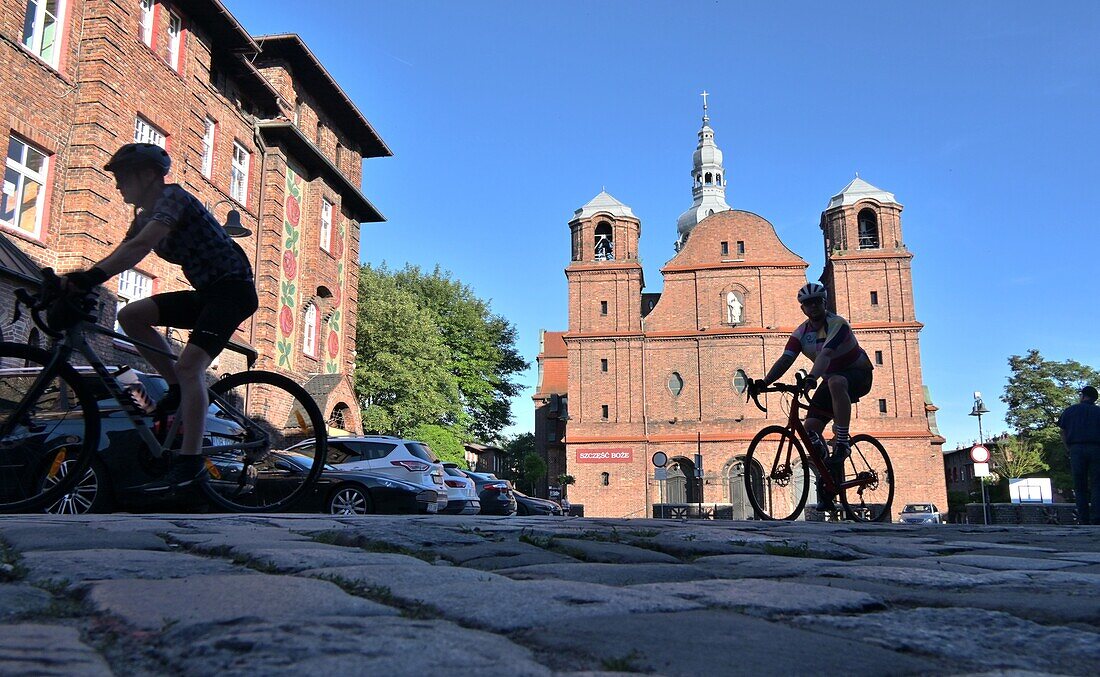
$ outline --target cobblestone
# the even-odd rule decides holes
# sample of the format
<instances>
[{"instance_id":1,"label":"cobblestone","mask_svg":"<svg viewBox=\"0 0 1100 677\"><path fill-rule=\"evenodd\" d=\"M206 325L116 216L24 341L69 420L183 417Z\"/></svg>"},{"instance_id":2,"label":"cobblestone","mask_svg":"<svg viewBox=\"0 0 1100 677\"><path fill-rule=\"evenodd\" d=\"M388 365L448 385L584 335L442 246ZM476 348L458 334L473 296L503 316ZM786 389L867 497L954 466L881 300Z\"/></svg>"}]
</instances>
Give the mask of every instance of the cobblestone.
<instances>
[{"instance_id":1,"label":"cobblestone","mask_svg":"<svg viewBox=\"0 0 1100 677\"><path fill-rule=\"evenodd\" d=\"M0 674L311 674L327 672L572 675L627 671L669 675L829 672L856 672L867 675L1094 674L1100 652L1100 528L1054 526L913 528L894 525L523 518L283 515L49 516L0 516L0 539L6 546L0 606Z\"/></svg>"}]
</instances>

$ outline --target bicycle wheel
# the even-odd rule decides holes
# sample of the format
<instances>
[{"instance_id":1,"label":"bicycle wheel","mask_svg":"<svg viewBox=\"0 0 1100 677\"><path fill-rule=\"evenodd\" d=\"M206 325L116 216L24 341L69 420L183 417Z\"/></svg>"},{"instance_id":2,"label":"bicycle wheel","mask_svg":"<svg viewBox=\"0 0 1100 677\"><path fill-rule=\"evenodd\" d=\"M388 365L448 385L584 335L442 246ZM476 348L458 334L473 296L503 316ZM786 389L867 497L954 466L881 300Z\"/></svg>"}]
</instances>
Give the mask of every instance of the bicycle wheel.
<instances>
[{"instance_id":1,"label":"bicycle wheel","mask_svg":"<svg viewBox=\"0 0 1100 677\"><path fill-rule=\"evenodd\" d=\"M851 437L851 454L844 464L844 475L841 482L840 499L849 518L862 522L888 521L894 492L894 476L891 462L882 444L870 435L862 434Z\"/></svg>"},{"instance_id":2,"label":"bicycle wheel","mask_svg":"<svg viewBox=\"0 0 1100 677\"><path fill-rule=\"evenodd\" d=\"M211 388L211 410L222 425L217 430L209 423L203 446L215 447L206 451L208 477L201 485L205 494L216 504L228 510L246 512L267 512L286 509L312 490L323 468L327 452L326 423L313 398L297 383L284 375L263 371L248 371L230 375L216 382ZM313 439L315 443L296 449L291 459L282 450L305 439Z\"/></svg>"},{"instance_id":3,"label":"bicycle wheel","mask_svg":"<svg viewBox=\"0 0 1100 677\"><path fill-rule=\"evenodd\" d=\"M43 350L22 344L0 343L0 512L35 511L62 499L85 474L100 442L100 417L97 405L81 377L70 364L62 364L47 374L47 368L54 356Z\"/></svg>"},{"instance_id":4,"label":"bicycle wheel","mask_svg":"<svg viewBox=\"0 0 1100 677\"><path fill-rule=\"evenodd\" d=\"M808 496L810 471L804 450L796 437L786 427L774 425L765 428L756 435L750 444L745 461L745 482L747 496L757 518L767 520L794 520L801 514Z\"/></svg>"}]
</instances>

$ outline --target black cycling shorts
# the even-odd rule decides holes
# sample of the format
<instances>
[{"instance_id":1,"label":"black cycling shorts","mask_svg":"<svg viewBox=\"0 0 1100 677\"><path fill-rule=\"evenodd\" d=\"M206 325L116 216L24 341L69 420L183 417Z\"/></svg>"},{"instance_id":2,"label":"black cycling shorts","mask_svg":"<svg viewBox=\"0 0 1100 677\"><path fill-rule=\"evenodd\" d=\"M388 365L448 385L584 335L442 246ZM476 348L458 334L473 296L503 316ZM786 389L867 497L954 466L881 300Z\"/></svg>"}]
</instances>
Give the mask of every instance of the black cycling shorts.
<instances>
[{"instance_id":1,"label":"black cycling shorts","mask_svg":"<svg viewBox=\"0 0 1100 677\"><path fill-rule=\"evenodd\" d=\"M158 310L158 325L192 330L188 344L201 348L213 359L223 350L240 324L255 313L258 307L258 299L254 283L250 281L229 280L214 283L200 291L183 291L158 294L151 297Z\"/></svg>"},{"instance_id":2,"label":"black cycling shorts","mask_svg":"<svg viewBox=\"0 0 1100 677\"><path fill-rule=\"evenodd\" d=\"M848 383L847 391L851 402L856 403L860 398L869 393L873 382L873 369L850 368L826 375L814 393L809 403L809 417L826 422L830 421L834 416L832 397L827 384L827 379L834 376L842 376L846 378Z\"/></svg>"}]
</instances>

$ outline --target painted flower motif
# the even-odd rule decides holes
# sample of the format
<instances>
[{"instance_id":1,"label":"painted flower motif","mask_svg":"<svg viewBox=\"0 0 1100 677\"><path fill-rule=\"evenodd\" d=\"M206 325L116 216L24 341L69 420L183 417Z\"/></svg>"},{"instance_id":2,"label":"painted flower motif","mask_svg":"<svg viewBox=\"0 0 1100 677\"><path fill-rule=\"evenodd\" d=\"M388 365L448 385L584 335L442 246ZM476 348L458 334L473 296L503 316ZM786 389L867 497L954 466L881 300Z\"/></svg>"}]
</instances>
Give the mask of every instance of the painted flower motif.
<instances>
[{"instance_id":1,"label":"painted flower motif","mask_svg":"<svg viewBox=\"0 0 1100 677\"><path fill-rule=\"evenodd\" d=\"M292 309L288 306L284 305L281 310L279 317L280 327L283 335L289 335L293 332L294 326L294 319Z\"/></svg>"},{"instance_id":2,"label":"painted flower motif","mask_svg":"<svg viewBox=\"0 0 1100 677\"><path fill-rule=\"evenodd\" d=\"M341 289L339 284L332 289L332 294L331 303L334 308L338 308L341 303Z\"/></svg>"},{"instance_id":3,"label":"painted flower motif","mask_svg":"<svg viewBox=\"0 0 1100 677\"><path fill-rule=\"evenodd\" d=\"M283 260L283 266L287 279L292 279L296 276L297 264L296 258L292 250L287 249L284 253Z\"/></svg>"},{"instance_id":4,"label":"painted flower motif","mask_svg":"<svg viewBox=\"0 0 1100 677\"><path fill-rule=\"evenodd\" d=\"M342 236L338 235L334 238L332 254L338 259L342 257L344 245Z\"/></svg>"},{"instance_id":5,"label":"painted flower motif","mask_svg":"<svg viewBox=\"0 0 1100 677\"><path fill-rule=\"evenodd\" d=\"M295 228L299 225L300 217L300 205L298 199L292 195L287 195L286 204L285 210L287 219Z\"/></svg>"},{"instance_id":6,"label":"painted flower motif","mask_svg":"<svg viewBox=\"0 0 1100 677\"><path fill-rule=\"evenodd\" d=\"M328 338L328 352L331 357L336 357L339 347L339 338L336 331L330 331Z\"/></svg>"}]
</instances>

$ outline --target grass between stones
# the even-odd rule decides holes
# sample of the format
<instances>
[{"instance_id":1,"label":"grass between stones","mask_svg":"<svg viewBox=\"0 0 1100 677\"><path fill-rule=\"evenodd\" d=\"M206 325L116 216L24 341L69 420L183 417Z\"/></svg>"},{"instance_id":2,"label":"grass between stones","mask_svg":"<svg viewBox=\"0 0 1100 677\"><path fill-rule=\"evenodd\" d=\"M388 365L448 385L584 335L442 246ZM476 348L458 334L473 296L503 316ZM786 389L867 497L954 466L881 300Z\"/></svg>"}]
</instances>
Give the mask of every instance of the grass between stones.
<instances>
[{"instance_id":1,"label":"grass between stones","mask_svg":"<svg viewBox=\"0 0 1100 677\"><path fill-rule=\"evenodd\" d=\"M349 594L387 606L398 609L403 617L418 620L430 620L443 618L443 614L436 608L424 603L405 600L394 595L391 589L385 586L369 585L336 575L322 575L320 579L333 583Z\"/></svg>"},{"instance_id":2,"label":"grass between stones","mask_svg":"<svg viewBox=\"0 0 1100 677\"><path fill-rule=\"evenodd\" d=\"M0 582L9 582L21 580L25 578L27 574L27 570L20 562L19 556L6 542L0 541Z\"/></svg>"},{"instance_id":3,"label":"grass between stones","mask_svg":"<svg viewBox=\"0 0 1100 677\"><path fill-rule=\"evenodd\" d=\"M764 551L766 554L779 556L807 558L812 557L808 543L804 542L791 545L786 543L780 544L776 544L770 543L764 544Z\"/></svg>"},{"instance_id":4,"label":"grass between stones","mask_svg":"<svg viewBox=\"0 0 1100 677\"><path fill-rule=\"evenodd\" d=\"M413 549L408 547L384 541L373 540L360 536L349 535L338 531L324 531L309 534L310 539L325 544L359 548L367 552L399 554L417 558L433 564L438 558L436 554L429 551Z\"/></svg>"},{"instance_id":5,"label":"grass between stones","mask_svg":"<svg viewBox=\"0 0 1100 677\"><path fill-rule=\"evenodd\" d=\"M601 666L605 671L614 672L636 673L643 672L643 668L637 666L636 661L642 657L637 651L632 651L625 655L620 657L601 659Z\"/></svg>"}]
</instances>

